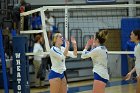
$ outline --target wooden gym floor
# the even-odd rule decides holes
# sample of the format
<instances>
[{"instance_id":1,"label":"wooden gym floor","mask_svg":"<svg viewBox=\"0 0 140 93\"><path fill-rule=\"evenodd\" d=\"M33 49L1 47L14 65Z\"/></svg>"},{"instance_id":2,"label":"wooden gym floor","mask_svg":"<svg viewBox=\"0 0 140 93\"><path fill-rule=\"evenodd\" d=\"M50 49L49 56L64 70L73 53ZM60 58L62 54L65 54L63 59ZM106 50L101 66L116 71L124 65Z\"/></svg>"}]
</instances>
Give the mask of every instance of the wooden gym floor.
<instances>
[{"instance_id":1,"label":"wooden gym floor","mask_svg":"<svg viewBox=\"0 0 140 93\"><path fill-rule=\"evenodd\" d=\"M132 80L128 81L125 81L119 78L120 79L112 78L109 83L108 83L105 91L107 91L104 93L135 93L135 85L136 81ZM91 80L86 80L88 81L84 81L76 82L68 83L68 87L69 87L68 93L92 93L92 85L93 81ZM30 93L49 93L49 86L45 87L47 88L31 88ZM2 89L0 89L0 93L4 93L4 90ZM13 93L13 91L11 88L9 93Z\"/></svg>"}]
</instances>

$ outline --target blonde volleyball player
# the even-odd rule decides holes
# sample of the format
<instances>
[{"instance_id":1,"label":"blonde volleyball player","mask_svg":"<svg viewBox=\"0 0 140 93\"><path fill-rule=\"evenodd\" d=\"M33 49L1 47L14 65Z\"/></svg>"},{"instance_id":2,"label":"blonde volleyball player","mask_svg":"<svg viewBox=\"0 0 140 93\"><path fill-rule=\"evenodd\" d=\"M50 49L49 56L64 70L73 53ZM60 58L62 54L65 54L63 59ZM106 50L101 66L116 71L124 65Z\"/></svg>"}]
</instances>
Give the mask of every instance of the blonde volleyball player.
<instances>
[{"instance_id":1,"label":"blonde volleyball player","mask_svg":"<svg viewBox=\"0 0 140 93\"><path fill-rule=\"evenodd\" d=\"M67 84L66 79L64 75L64 71L66 70L65 61L66 56L71 56L69 57L76 58L77 56L77 46L75 38L72 37L71 39L71 43L72 41L74 51L72 52L69 51L69 41L66 41L66 47L61 46L63 43L63 38L61 34L60 33L56 33L55 35L54 33L53 40L53 45L50 51L51 62L52 62L51 70L48 77L50 85L50 93L67 93Z\"/></svg>"},{"instance_id":2,"label":"blonde volleyball player","mask_svg":"<svg viewBox=\"0 0 140 93\"><path fill-rule=\"evenodd\" d=\"M134 54L136 58L135 62L135 66L126 76L126 80L129 80L131 78L132 72L133 74L136 70L137 76L137 82L136 89L136 93L140 93L140 30L135 30L133 31L132 31L130 36L131 40L132 41L136 43L136 45L134 49Z\"/></svg>"},{"instance_id":3,"label":"blonde volleyball player","mask_svg":"<svg viewBox=\"0 0 140 93\"><path fill-rule=\"evenodd\" d=\"M106 30L102 30L104 31L97 32L95 36L95 39L93 40L90 39L90 41L89 39L85 47L85 48L82 53L81 58L83 58L83 59L91 57L94 65L92 66L94 66L93 69L94 76L93 87L93 93L105 93L105 87L109 79L109 76L107 66L108 60L108 56L107 52L108 52L105 46L104 47L104 43L106 40L108 32ZM87 51L89 47L93 45L94 42L95 49L94 47L91 51Z\"/></svg>"}]
</instances>

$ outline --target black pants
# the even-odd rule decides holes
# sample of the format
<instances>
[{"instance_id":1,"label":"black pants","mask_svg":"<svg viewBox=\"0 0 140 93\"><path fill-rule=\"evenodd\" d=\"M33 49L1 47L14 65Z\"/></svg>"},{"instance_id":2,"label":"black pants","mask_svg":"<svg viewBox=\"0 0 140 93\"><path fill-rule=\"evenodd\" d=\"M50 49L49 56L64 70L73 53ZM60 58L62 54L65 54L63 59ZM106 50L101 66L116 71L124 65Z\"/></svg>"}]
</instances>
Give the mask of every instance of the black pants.
<instances>
[{"instance_id":1,"label":"black pants","mask_svg":"<svg viewBox=\"0 0 140 93\"><path fill-rule=\"evenodd\" d=\"M64 75L66 79L67 83L68 81L68 80L67 76L66 71L64 71Z\"/></svg>"},{"instance_id":2,"label":"black pants","mask_svg":"<svg viewBox=\"0 0 140 93\"><path fill-rule=\"evenodd\" d=\"M51 61L50 56L46 56L48 57L42 58L42 62L45 62L46 64L46 69L49 71L50 70L52 65Z\"/></svg>"}]
</instances>

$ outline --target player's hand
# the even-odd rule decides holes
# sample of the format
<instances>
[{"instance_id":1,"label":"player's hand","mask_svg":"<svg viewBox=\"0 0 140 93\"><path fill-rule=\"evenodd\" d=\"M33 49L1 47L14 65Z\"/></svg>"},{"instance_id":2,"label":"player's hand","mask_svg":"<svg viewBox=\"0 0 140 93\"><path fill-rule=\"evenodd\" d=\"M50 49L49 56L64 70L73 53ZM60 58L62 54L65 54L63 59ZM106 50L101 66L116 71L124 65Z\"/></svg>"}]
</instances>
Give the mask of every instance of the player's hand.
<instances>
[{"instance_id":1,"label":"player's hand","mask_svg":"<svg viewBox=\"0 0 140 93\"><path fill-rule=\"evenodd\" d=\"M126 80L130 80L131 76L131 75L130 71L125 77L124 79Z\"/></svg>"},{"instance_id":2,"label":"player's hand","mask_svg":"<svg viewBox=\"0 0 140 93\"><path fill-rule=\"evenodd\" d=\"M90 39L89 39L87 43L88 43L89 46L93 45L94 39L92 38Z\"/></svg>"},{"instance_id":3,"label":"player's hand","mask_svg":"<svg viewBox=\"0 0 140 93\"><path fill-rule=\"evenodd\" d=\"M69 47L70 45L69 41L67 39L66 41L66 47Z\"/></svg>"},{"instance_id":4,"label":"player's hand","mask_svg":"<svg viewBox=\"0 0 140 93\"><path fill-rule=\"evenodd\" d=\"M96 47L96 43L93 43L92 46L92 48L95 48Z\"/></svg>"},{"instance_id":5,"label":"player's hand","mask_svg":"<svg viewBox=\"0 0 140 93\"><path fill-rule=\"evenodd\" d=\"M71 37L71 40L72 44L76 44L76 41L74 37Z\"/></svg>"},{"instance_id":6,"label":"player's hand","mask_svg":"<svg viewBox=\"0 0 140 93\"><path fill-rule=\"evenodd\" d=\"M86 47L85 45L85 49L88 49L90 45L91 46L93 43L93 39L89 39L87 42Z\"/></svg>"}]
</instances>

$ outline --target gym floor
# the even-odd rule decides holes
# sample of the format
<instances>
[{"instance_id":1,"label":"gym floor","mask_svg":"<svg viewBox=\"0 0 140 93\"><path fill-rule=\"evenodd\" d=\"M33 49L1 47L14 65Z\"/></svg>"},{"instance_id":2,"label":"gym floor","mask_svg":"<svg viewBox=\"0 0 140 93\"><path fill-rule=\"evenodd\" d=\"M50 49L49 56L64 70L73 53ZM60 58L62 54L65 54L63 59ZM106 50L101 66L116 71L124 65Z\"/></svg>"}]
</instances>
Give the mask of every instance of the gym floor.
<instances>
[{"instance_id":1,"label":"gym floor","mask_svg":"<svg viewBox=\"0 0 140 93\"><path fill-rule=\"evenodd\" d=\"M125 81L120 78L112 78L109 83L108 83L105 91L107 91L104 93L135 93L135 85L136 81L134 80ZM69 87L68 93L92 93L92 86L93 80L85 80L87 81L74 82L68 83L68 87ZM31 88L31 91L29 92L34 93L49 93L49 86L46 86L46 88ZM0 89L0 93L4 93L4 90L2 89ZM9 93L13 93L13 91L11 88Z\"/></svg>"}]
</instances>

